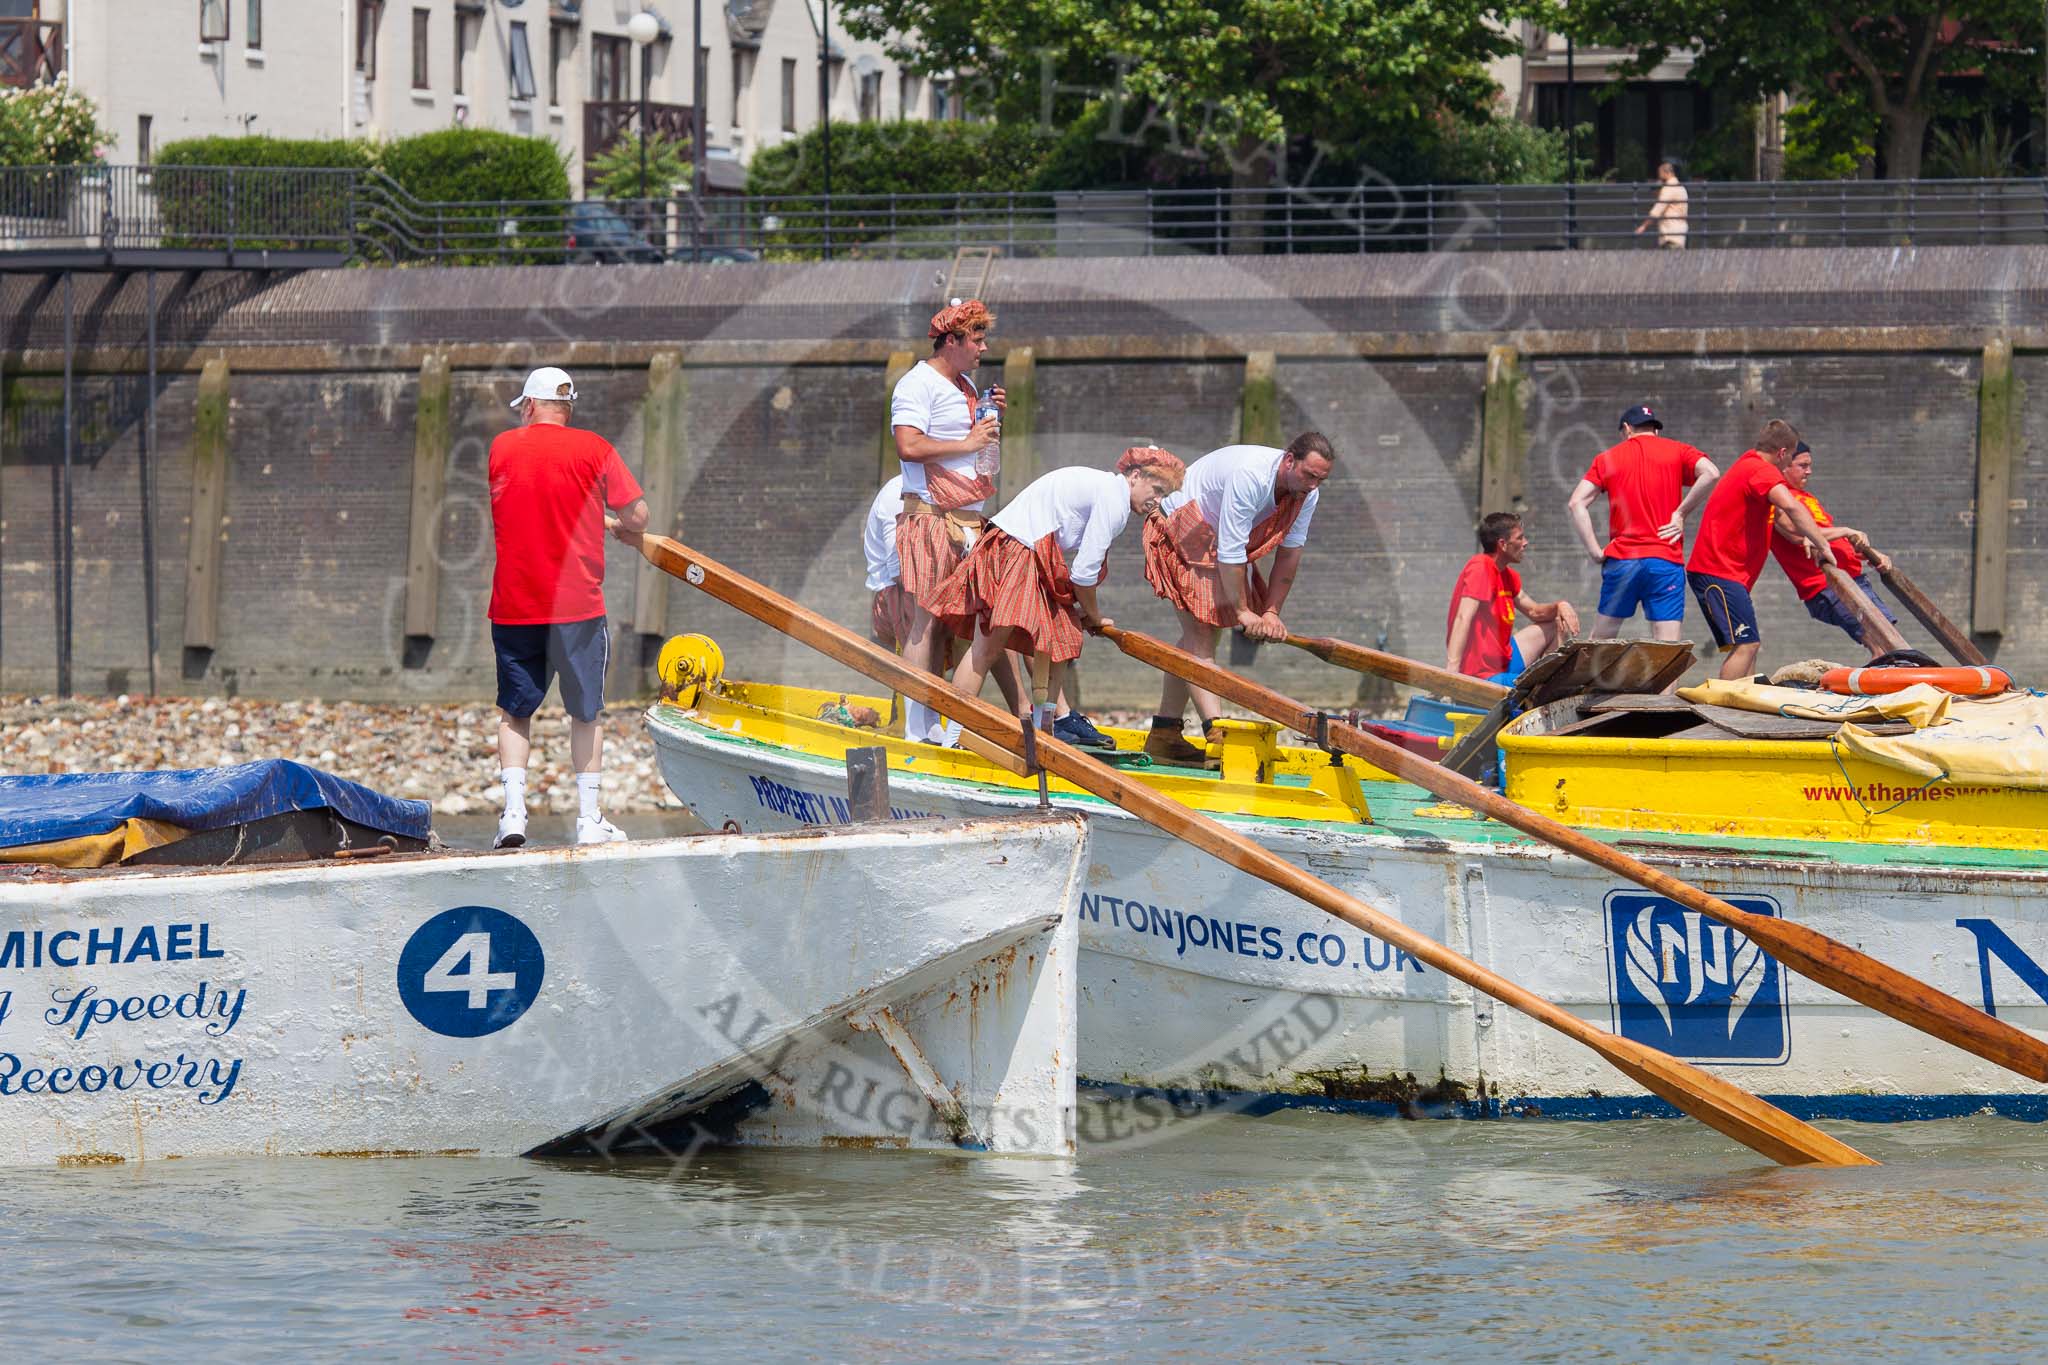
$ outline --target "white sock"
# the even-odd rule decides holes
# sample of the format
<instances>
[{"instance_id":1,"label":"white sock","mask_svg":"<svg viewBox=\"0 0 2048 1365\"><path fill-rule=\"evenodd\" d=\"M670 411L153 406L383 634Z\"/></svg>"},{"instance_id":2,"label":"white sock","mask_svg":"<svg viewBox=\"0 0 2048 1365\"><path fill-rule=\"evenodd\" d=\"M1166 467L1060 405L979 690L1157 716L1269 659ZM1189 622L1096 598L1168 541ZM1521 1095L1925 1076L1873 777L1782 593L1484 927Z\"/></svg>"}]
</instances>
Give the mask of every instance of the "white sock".
<instances>
[{"instance_id":1,"label":"white sock","mask_svg":"<svg viewBox=\"0 0 2048 1365\"><path fill-rule=\"evenodd\" d=\"M599 800L601 773L578 773L577 784L582 818L593 820L601 818Z\"/></svg>"},{"instance_id":2,"label":"white sock","mask_svg":"<svg viewBox=\"0 0 2048 1365\"><path fill-rule=\"evenodd\" d=\"M933 730L940 720L936 713L924 704L913 699L905 698L905 739L915 742L930 742Z\"/></svg>"},{"instance_id":3,"label":"white sock","mask_svg":"<svg viewBox=\"0 0 2048 1365\"><path fill-rule=\"evenodd\" d=\"M526 771L525 767L508 767L501 770L504 787L504 808L507 813L525 813Z\"/></svg>"}]
</instances>

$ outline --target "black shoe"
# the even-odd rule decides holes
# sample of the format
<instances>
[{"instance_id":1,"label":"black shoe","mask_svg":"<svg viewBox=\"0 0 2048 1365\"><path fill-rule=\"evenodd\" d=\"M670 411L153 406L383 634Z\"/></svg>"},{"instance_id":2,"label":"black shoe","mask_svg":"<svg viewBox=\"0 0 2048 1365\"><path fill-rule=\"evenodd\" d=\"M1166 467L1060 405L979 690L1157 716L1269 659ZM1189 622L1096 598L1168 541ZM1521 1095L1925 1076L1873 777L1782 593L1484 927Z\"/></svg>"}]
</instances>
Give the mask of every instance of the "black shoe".
<instances>
[{"instance_id":1,"label":"black shoe","mask_svg":"<svg viewBox=\"0 0 2048 1365\"><path fill-rule=\"evenodd\" d=\"M1052 731L1055 738L1074 745L1093 748L1116 749L1115 741L1096 727L1083 713L1071 712L1054 720Z\"/></svg>"}]
</instances>

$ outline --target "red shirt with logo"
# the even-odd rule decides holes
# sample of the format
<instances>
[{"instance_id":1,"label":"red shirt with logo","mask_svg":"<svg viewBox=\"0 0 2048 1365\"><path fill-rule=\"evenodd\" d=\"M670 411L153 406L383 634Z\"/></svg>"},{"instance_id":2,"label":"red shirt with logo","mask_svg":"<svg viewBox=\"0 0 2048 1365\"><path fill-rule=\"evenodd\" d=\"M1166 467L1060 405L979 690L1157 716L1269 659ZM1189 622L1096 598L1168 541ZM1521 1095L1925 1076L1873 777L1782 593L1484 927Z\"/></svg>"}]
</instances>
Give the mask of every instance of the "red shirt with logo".
<instances>
[{"instance_id":1,"label":"red shirt with logo","mask_svg":"<svg viewBox=\"0 0 2048 1365\"><path fill-rule=\"evenodd\" d=\"M1683 499L1685 490L1695 484L1702 452L1682 442L1648 432L1635 434L1597 456L1583 477L1607 494L1610 540L1603 553L1610 559L1662 559L1676 564L1682 560L1681 547L1658 536L1658 528L1670 521Z\"/></svg>"},{"instance_id":2,"label":"red shirt with logo","mask_svg":"<svg viewBox=\"0 0 2048 1365\"><path fill-rule=\"evenodd\" d=\"M612 445L594 432L550 423L537 423L501 433L490 446L488 468L496 557L489 620L506 625L545 624L585 621L606 614L602 591L606 509L622 510L643 496L641 488Z\"/></svg>"},{"instance_id":3,"label":"red shirt with logo","mask_svg":"<svg viewBox=\"0 0 2048 1365\"><path fill-rule=\"evenodd\" d=\"M1772 532L1770 550L1794 585L1801 602L1808 601L1829 586L1824 568L1808 556L1803 539L1789 539L1777 533L1776 524L1777 508L1771 508ZM1846 537L1829 541L1837 566L1853 577L1862 573L1864 567L1859 553ZM1795 490L1795 494L1820 528L1826 529L1834 525L1831 517L1815 496Z\"/></svg>"},{"instance_id":4,"label":"red shirt with logo","mask_svg":"<svg viewBox=\"0 0 2048 1365\"><path fill-rule=\"evenodd\" d=\"M1462 598L1472 597L1481 603L1458 666L1462 674L1489 678L1509 669L1516 613L1515 603L1523 588L1517 570L1499 565L1492 556L1483 552L1474 555L1461 569L1452 595L1446 629L1446 641L1448 645Z\"/></svg>"},{"instance_id":5,"label":"red shirt with logo","mask_svg":"<svg viewBox=\"0 0 2048 1365\"><path fill-rule=\"evenodd\" d=\"M1770 553L1772 504L1769 499L1771 489L1787 484L1780 470L1756 450L1746 451L1719 480L1708 497L1687 570L1735 581L1753 588Z\"/></svg>"}]
</instances>

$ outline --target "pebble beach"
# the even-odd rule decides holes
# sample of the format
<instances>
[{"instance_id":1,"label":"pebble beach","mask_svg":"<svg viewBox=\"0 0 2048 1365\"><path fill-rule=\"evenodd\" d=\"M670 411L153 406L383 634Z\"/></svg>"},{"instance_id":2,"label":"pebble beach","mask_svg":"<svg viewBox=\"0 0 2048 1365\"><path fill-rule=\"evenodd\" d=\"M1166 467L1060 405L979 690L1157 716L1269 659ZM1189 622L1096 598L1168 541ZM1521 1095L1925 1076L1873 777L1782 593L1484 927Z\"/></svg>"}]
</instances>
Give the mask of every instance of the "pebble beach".
<instances>
[{"instance_id":1,"label":"pebble beach","mask_svg":"<svg viewBox=\"0 0 2048 1365\"><path fill-rule=\"evenodd\" d=\"M225 766L274 757L294 759L388 794L426 800L438 814L456 816L497 810L500 802L494 707L472 703L384 705L342 702L160 697L153 699L123 696L109 698L0 697L0 774L18 775ZM607 811L646 812L681 808L660 777L654 751L634 705L620 705L607 712L604 799ZM577 801L564 711L552 704L535 717L528 803L537 811L573 813Z\"/></svg>"}]
</instances>

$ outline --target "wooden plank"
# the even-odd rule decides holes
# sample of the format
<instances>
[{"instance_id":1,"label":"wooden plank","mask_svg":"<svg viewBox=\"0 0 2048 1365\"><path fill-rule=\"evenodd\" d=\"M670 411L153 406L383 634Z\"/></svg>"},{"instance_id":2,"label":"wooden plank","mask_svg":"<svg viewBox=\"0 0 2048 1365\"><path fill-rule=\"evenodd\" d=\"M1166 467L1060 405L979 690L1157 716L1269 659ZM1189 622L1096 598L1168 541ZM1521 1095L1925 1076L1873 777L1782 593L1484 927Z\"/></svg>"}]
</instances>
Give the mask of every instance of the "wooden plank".
<instances>
[{"instance_id":1,"label":"wooden plank","mask_svg":"<svg viewBox=\"0 0 2048 1365\"><path fill-rule=\"evenodd\" d=\"M648 389L643 401L642 420L643 443L641 481L650 512L649 529L657 534L682 535L676 489L679 471L687 466L686 404L687 387L680 350L657 352L648 365ZM632 629L640 636L666 636L669 577L642 559L636 573Z\"/></svg>"},{"instance_id":2,"label":"wooden plank","mask_svg":"<svg viewBox=\"0 0 2048 1365\"><path fill-rule=\"evenodd\" d=\"M1892 569L1879 571L1883 581L1927 630L1939 640L1957 662L1966 666L1988 666L1991 662L1974 644L1905 573L1894 560Z\"/></svg>"},{"instance_id":3,"label":"wooden plank","mask_svg":"<svg viewBox=\"0 0 2048 1365\"><path fill-rule=\"evenodd\" d=\"M1036 412L1035 353L1030 346L1016 346L1008 351L1003 361L1001 383L1005 391L1006 410L1003 415L1000 437L999 497L1005 505L1040 475L1035 446Z\"/></svg>"},{"instance_id":4,"label":"wooden plank","mask_svg":"<svg viewBox=\"0 0 2048 1365\"><path fill-rule=\"evenodd\" d=\"M405 610L405 636L430 640L437 634L440 573L438 533L445 506L447 465L451 450L449 408L450 386L449 362L445 352L425 356L419 370L412 477Z\"/></svg>"},{"instance_id":5,"label":"wooden plank","mask_svg":"<svg viewBox=\"0 0 2048 1365\"><path fill-rule=\"evenodd\" d=\"M883 413L879 451L877 488L901 472L901 464L895 444L890 406L896 386L917 362L917 358L909 349L890 352L887 360L883 396Z\"/></svg>"},{"instance_id":6,"label":"wooden plank","mask_svg":"<svg viewBox=\"0 0 2048 1365\"><path fill-rule=\"evenodd\" d=\"M1828 582L1836 596L1861 624L1866 641L1875 644L1879 653L1888 653L1909 648L1906 640L1849 575L1830 559L1822 566Z\"/></svg>"},{"instance_id":7,"label":"wooden plank","mask_svg":"<svg viewBox=\"0 0 2048 1365\"><path fill-rule=\"evenodd\" d=\"M1276 375L1277 365L1276 353L1269 351L1256 351L1246 355L1240 409L1240 442L1277 447L1286 444L1279 419Z\"/></svg>"},{"instance_id":8,"label":"wooden plank","mask_svg":"<svg viewBox=\"0 0 2048 1365\"><path fill-rule=\"evenodd\" d=\"M1975 502L1972 630L1979 635L2001 635L2006 624L2007 562L2010 521L2011 471L2017 440L2018 418L2010 339L2001 337L1983 347L1980 376L1976 498Z\"/></svg>"},{"instance_id":9,"label":"wooden plank","mask_svg":"<svg viewBox=\"0 0 2048 1365\"><path fill-rule=\"evenodd\" d=\"M184 627L184 647L189 650L215 650L219 642L219 581L229 455L228 384L230 371L225 357L207 360L200 377L192 440L191 517L188 537Z\"/></svg>"},{"instance_id":10,"label":"wooden plank","mask_svg":"<svg viewBox=\"0 0 2048 1365\"><path fill-rule=\"evenodd\" d=\"M1829 738L1838 732L1842 722L1765 713L1707 704L1692 704L1691 710L1703 720L1740 738L1762 740L1800 740ZM1913 728L1910 722L1888 720L1857 724L1873 734L1888 735L1911 733Z\"/></svg>"},{"instance_id":11,"label":"wooden plank","mask_svg":"<svg viewBox=\"0 0 2048 1365\"><path fill-rule=\"evenodd\" d=\"M1478 518L1497 511L1521 511L1524 505L1524 485L1527 445L1520 383L1518 350L1513 345L1499 344L1488 348L1482 405L1480 479Z\"/></svg>"},{"instance_id":12,"label":"wooden plank","mask_svg":"<svg viewBox=\"0 0 2048 1365\"><path fill-rule=\"evenodd\" d=\"M1653 693L1649 694L1614 694L1591 697L1581 702L1579 710L1586 714L1609 713L1680 712L1692 711L1694 705L1672 694Z\"/></svg>"}]
</instances>

